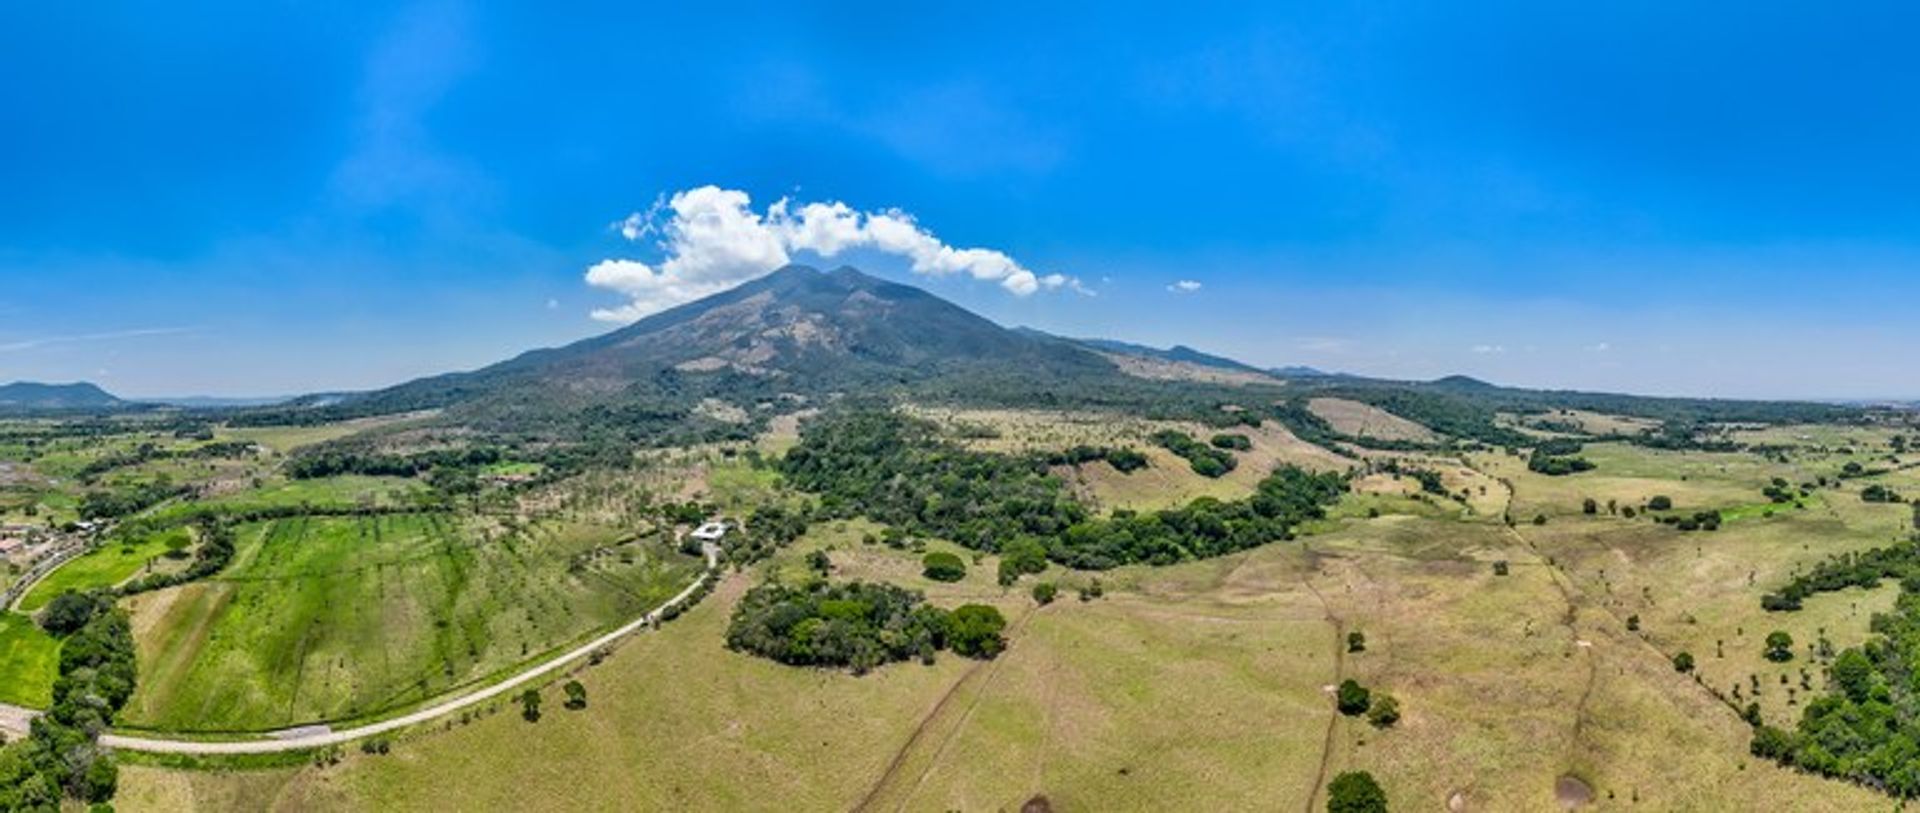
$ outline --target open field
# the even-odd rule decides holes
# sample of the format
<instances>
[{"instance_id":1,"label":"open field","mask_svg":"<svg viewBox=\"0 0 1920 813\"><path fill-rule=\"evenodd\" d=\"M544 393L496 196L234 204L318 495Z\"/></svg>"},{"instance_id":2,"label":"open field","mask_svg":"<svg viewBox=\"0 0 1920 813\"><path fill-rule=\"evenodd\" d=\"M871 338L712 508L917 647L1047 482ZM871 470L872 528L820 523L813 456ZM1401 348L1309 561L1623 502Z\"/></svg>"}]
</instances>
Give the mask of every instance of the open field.
<instances>
[{"instance_id":1,"label":"open field","mask_svg":"<svg viewBox=\"0 0 1920 813\"><path fill-rule=\"evenodd\" d=\"M33 708L45 708L51 701L51 688L57 673L59 642L42 631L29 616L17 613L0 611L0 702Z\"/></svg>"},{"instance_id":2,"label":"open field","mask_svg":"<svg viewBox=\"0 0 1920 813\"><path fill-rule=\"evenodd\" d=\"M1746 756L1747 729L1731 709L1668 664L1669 609L1642 612L1647 637L1624 631L1620 611L1588 565L1584 530L1570 523L1510 531L1497 523L1393 515L1333 522L1325 533L1236 555L1163 568L1131 567L1100 574L1107 597L1035 608L1025 593L1034 576L1005 591L992 581L992 557L985 557L956 585L919 578L917 554L860 542L873 527L859 522L823 525L764 567L799 578L805 551L828 549L835 579L882 579L926 590L935 604L988 600L1009 613L1011 647L1000 659L982 664L944 654L933 667L895 663L867 676L778 666L720 646L728 610L752 575L733 575L709 602L580 675L592 699L584 712L553 711L533 724L506 710L401 739L389 757L349 754L341 764L211 772L132 766L124 769L121 808L386 809L545 807L942 810L1011 809L1040 794L1058 810L1320 808L1326 780L1343 769L1367 769L1379 777L1398 809L1442 809L1456 795L1466 810L1550 809L1563 776L1587 783L1601 807L1691 810L1774 808L1879 809L1886 800L1866 790L1781 769ZM1336 714L1325 689L1346 676L1399 697L1405 717L1385 732ZM1786 569L1824 554L1728 528L1716 540L1711 573L1753 557ZM1699 556L1672 535L1621 548L1633 573L1684 580L1675 557ZM1763 613L1731 582L1718 622L1759 628ZM1864 634L1865 614L1810 608L1839 641ZM1366 651L1348 654L1342 642L1347 631L1365 632ZM1038 577L1084 584L1092 576L1055 571ZM1511 576L1493 575L1493 560L1512 561Z\"/></svg>"},{"instance_id":3,"label":"open field","mask_svg":"<svg viewBox=\"0 0 1920 813\"><path fill-rule=\"evenodd\" d=\"M1330 398L1315 398L1308 401L1308 409L1316 416L1327 422L1333 429L1345 435L1396 441L1433 442L1439 438L1433 431L1422 425L1395 415L1372 405L1346 399Z\"/></svg>"},{"instance_id":4,"label":"open field","mask_svg":"<svg viewBox=\"0 0 1920 813\"><path fill-rule=\"evenodd\" d=\"M131 726L182 731L250 731L365 717L418 702L514 666L648 608L679 589L697 569L696 561L655 544L621 543L617 530L539 525L524 530L486 531L437 513L353 518L293 518L243 527L233 564L218 577L132 599L142 667L138 691L121 718Z\"/></svg>"},{"instance_id":5,"label":"open field","mask_svg":"<svg viewBox=\"0 0 1920 813\"><path fill-rule=\"evenodd\" d=\"M162 556L169 551L169 541L186 542L190 540L190 533L184 528L176 528L129 540L108 540L99 547L66 563L34 585L21 599L19 609L24 612L36 612L62 592L87 590L115 586L137 575L142 575L159 566Z\"/></svg>"},{"instance_id":6,"label":"open field","mask_svg":"<svg viewBox=\"0 0 1920 813\"><path fill-rule=\"evenodd\" d=\"M367 418L348 421L302 426L228 427L219 427L215 433L217 440L236 440L253 442L282 454L304 447L342 438L365 431L386 428L398 428L430 418L433 412Z\"/></svg>"}]
</instances>

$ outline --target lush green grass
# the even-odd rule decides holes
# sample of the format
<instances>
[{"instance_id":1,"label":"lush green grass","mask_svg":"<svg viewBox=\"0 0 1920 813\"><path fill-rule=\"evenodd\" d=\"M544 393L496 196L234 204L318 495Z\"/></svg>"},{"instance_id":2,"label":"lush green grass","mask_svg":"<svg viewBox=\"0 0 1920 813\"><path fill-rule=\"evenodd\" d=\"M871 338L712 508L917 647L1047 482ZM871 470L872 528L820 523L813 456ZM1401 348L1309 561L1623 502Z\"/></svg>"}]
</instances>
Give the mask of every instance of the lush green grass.
<instances>
[{"instance_id":1,"label":"lush green grass","mask_svg":"<svg viewBox=\"0 0 1920 813\"><path fill-rule=\"evenodd\" d=\"M0 702L35 708L46 708L51 702L51 686L57 675L59 642L40 629L28 616L10 612L0 612Z\"/></svg>"},{"instance_id":2,"label":"lush green grass","mask_svg":"<svg viewBox=\"0 0 1920 813\"><path fill-rule=\"evenodd\" d=\"M326 508L350 508L363 505L391 506L404 504L409 496L422 492L425 488L419 482L405 478L344 475L342 476L299 480L267 479L260 486L193 502L175 502L156 509L151 516L161 521L185 519L202 513L226 511L237 512L266 509L307 507Z\"/></svg>"},{"instance_id":3,"label":"lush green grass","mask_svg":"<svg viewBox=\"0 0 1920 813\"><path fill-rule=\"evenodd\" d=\"M19 608L25 612L35 612L60 594L69 590L82 592L95 588L112 587L160 564L159 558L168 551L168 540L186 540L189 532L182 527L135 539L127 540L110 539L96 549L67 562L32 587L22 599Z\"/></svg>"},{"instance_id":4,"label":"lush green grass","mask_svg":"<svg viewBox=\"0 0 1920 813\"><path fill-rule=\"evenodd\" d=\"M444 514L365 518L295 518L244 527L233 563L218 578L136 598L136 633L140 645L141 681L121 720L130 725L186 731L245 731L380 715L487 678L650 608L683 586L697 569L696 561L652 543L617 544L616 530L540 525L523 531L477 527Z\"/></svg>"}]
</instances>

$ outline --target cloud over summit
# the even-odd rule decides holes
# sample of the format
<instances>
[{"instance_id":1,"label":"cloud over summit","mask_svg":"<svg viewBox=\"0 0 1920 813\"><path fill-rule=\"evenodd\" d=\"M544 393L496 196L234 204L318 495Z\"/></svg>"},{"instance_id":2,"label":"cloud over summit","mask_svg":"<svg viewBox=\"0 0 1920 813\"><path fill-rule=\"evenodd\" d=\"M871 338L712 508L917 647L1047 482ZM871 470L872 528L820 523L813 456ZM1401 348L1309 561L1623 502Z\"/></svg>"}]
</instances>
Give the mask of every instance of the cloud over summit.
<instances>
[{"instance_id":1,"label":"cloud over summit","mask_svg":"<svg viewBox=\"0 0 1920 813\"><path fill-rule=\"evenodd\" d=\"M613 226L630 242L657 234L665 259L656 264L621 258L603 260L589 268L585 276L587 284L616 292L629 299L624 306L593 310L594 319L625 323L723 290L787 265L798 252L830 258L850 250L869 250L904 258L914 273L937 276L966 274L977 280L995 282L1015 295L1024 296L1043 290L1067 288L1085 293L1078 280L1059 274L1038 275L1000 251L984 248L956 248L941 241L909 214L896 208L864 213L841 202L796 203L784 197L756 212L747 193L709 185L679 192L645 212L634 213Z\"/></svg>"}]
</instances>

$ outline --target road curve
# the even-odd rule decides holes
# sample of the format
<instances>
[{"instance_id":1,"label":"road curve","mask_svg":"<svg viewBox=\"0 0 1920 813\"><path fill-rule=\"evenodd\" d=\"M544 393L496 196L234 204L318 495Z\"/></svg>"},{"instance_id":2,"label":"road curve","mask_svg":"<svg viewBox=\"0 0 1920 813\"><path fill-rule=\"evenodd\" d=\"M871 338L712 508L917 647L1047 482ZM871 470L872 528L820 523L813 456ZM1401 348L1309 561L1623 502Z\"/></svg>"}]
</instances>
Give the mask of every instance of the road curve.
<instances>
[{"instance_id":1,"label":"road curve","mask_svg":"<svg viewBox=\"0 0 1920 813\"><path fill-rule=\"evenodd\" d=\"M664 611L687 600L706 582L719 576L718 546L707 542L704 546L707 568L696 581L668 601L639 618L574 649L500 682L399 717L338 731L317 728L311 731L268 739L237 741L202 741L141 737L108 733L99 736L99 743L110 748L151 753L207 755L262 754L332 746L416 725L499 696L557 670L649 625Z\"/></svg>"}]
</instances>

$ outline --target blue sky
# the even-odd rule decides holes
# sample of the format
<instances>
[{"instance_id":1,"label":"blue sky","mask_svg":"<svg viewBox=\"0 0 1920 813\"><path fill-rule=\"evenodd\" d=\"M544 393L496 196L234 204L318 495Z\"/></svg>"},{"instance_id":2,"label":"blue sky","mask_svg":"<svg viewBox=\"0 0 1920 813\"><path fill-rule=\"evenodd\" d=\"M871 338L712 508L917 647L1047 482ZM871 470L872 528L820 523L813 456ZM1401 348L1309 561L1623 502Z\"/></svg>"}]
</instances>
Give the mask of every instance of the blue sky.
<instances>
[{"instance_id":1,"label":"blue sky","mask_svg":"<svg viewBox=\"0 0 1920 813\"><path fill-rule=\"evenodd\" d=\"M331 3L88 6L12 4L0 18L0 379L95 380L123 394L272 394L374 386L491 361L609 329L592 315L638 303L633 274L669 274L675 256L706 256L697 238L676 249L671 205L632 241L615 224L702 186L743 193L759 219L773 202L843 203L856 219L897 210L937 247L987 249L1049 284L1024 295L976 265L929 274L914 255L871 242L822 259L804 241L781 244L789 259L846 262L924 286L1006 323L1163 344L1182 342L1264 364L1304 364L1400 378L1465 373L1507 383L1672 394L1784 397L1919 397L1920 203L1920 54L1908 42L1917 14L1891 2L1814 13L1806 4L1756 3L1680 14L1659 3L1152 4L1103 4L1098 11L980 6L942 15L899 4L797 4L717 12L626 3L556 15L549 6L429 2L372 11ZM587 283L588 268L625 260L627 286ZM684 273L742 274L685 259Z\"/></svg>"}]
</instances>

